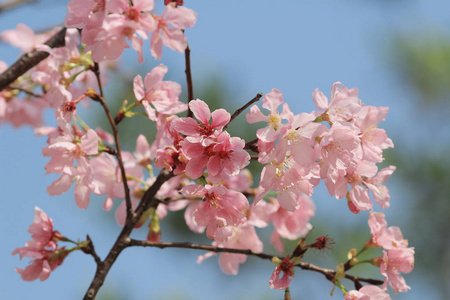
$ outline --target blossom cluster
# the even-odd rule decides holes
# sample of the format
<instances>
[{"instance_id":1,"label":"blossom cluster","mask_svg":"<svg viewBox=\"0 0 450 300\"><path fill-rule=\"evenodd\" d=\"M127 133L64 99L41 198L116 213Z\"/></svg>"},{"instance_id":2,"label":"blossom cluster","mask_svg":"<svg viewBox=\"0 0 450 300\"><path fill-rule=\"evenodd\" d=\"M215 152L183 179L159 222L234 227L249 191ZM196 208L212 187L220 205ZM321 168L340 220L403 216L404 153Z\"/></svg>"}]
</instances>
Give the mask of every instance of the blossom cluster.
<instances>
[{"instance_id":1,"label":"blossom cluster","mask_svg":"<svg viewBox=\"0 0 450 300\"><path fill-rule=\"evenodd\" d=\"M17 268L16 270L21 276L24 281L33 281L39 278L42 282L47 279L52 271L62 264L63 260L67 256L67 252L64 252L64 247L58 247L57 241L64 239L64 237L57 231L53 231L53 220L46 215L40 208L35 207L34 215L35 217L34 221L30 226L28 231L32 236L32 240L26 243L25 247L17 248L12 252L12 255L19 254L20 258L28 257L33 259L32 263L28 265L25 269L21 269Z\"/></svg>"},{"instance_id":2,"label":"blossom cluster","mask_svg":"<svg viewBox=\"0 0 450 300\"><path fill-rule=\"evenodd\" d=\"M148 39L151 33L150 46L152 55L157 59L161 59L163 42L167 47L183 53L187 46L187 40L183 32L185 28L192 27L196 21L196 13L186 7L177 7L175 3L168 3L162 15L153 14L154 0L136 0L132 1L124 0L72 0L68 3L65 24L68 28L77 28L82 29L82 43L86 45L86 50L91 51L93 60L97 62L118 59L125 48L130 48L126 40L129 40L133 49L137 52L139 64L143 62L143 40Z\"/></svg>"},{"instance_id":3,"label":"blossom cluster","mask_svg":"<svg viewBox=\"0 0 450 300\"><path fill-rule=\"evenodd\" d=\"M383 209L389 208L390 195L385 183L395 170L394 165L378 170L377 164L383 162L383 150L394 147L385 130L377 127L388 113L388 108L363 105L356 88L350 89L337 82L332 85L330 99L317 89L311 94L317 110L309 113L294 114L284 101L282 92L274 88L262 98L262 107L269 112L264 113L254 104L246 116L247 123L264 123L256 133L256 139L249 143L225 130L232 119L231 114L224 109L211 110L204 100L190 98L187 104L180 101L181 84L163 79L169 69L161 63L143 77L138 74L133 81L134 102L125 101L112 124L114 129L124 118L136 116L134 108L142 106L146 117L156 124L157 134L151 144L143 134L137 138L135 152L120 151L117 138L100 128L93 129L82 120L78 111L81 103L89 105L88 98L106 107L101 85L107 79L100 76L99 62L117 59L129 45L137 52L139 64L144 60L143 41L150 38L150 53L159 60L162 54L162 44L182 53L188 46L183 30L196 24L196 13L183 6L183 1L165 1L166 7L161 15L154 14L154 0L70 0L65 21L67 28L64 47L52 49L42 43L54 32L36 36L25 24L2 33L0 37L27 52L33 49L49 52L49 58L39 64L0 93L0 122L9 122L15 126L28 125L35 127L35 134L48 137L41 154L51 160L44 166L47 173L60 176L46 188L49 195L58 195L68 192L73 184L75 204L80 208L88 209L92 194L105 196L103 208L110 211L116 200L121 201L116 211L116 220L122 227L129 221L127 207L136 212L146 192L156 182L155 169L167 169L173 176L162 184L155 197L160 202L157 207L146 210L134 227L138 228L148 221L148 242L159 242L161 238L160 222L172 211L183 210L186 226L194 232L207 234L214 247L248 250L261 254L263 246L255 228L273 227L270 241L278 252L286 256L282 260L276 257L273 261L277 266L269 281L270 288L287 289L304 252L309 248L322 250L328 247L330 239L326 237L317 238L316 242L305 246L304 239L313 228L310 221L317 208L312 198L315 187L323 181L330 195L338 199L345 198L351 212L369 211L369 222L372 238L365 248L383 247L383 256L372 260L385 278L382 288L367 286L345 293L345 299L390 299L386 292L388 283L398 293L409 289L400 273L410 273L414 264L414 251L403 238L399 227L388 227L383 214L373 212L374 202ZM62 238L53 228L53 221L36 207L35 221L30 228L33 240L12 252L35 259L25 270L18 270L24 280L46 279L69 252L55 243ZM248 255L237 253L221 253L218 262L223 272L236 275ZM42 113L44 108L54 109L56 127L43 126ZM251 162L262 164L260 182L255 186L248 167ZM286 251L283 240L301 240L291 256ZM199 263L217 252L210 252L198 258ZM8 67L1 61L0 72ZM179 116L188 110L188 117Z\"/></svg>"}]
</instances>

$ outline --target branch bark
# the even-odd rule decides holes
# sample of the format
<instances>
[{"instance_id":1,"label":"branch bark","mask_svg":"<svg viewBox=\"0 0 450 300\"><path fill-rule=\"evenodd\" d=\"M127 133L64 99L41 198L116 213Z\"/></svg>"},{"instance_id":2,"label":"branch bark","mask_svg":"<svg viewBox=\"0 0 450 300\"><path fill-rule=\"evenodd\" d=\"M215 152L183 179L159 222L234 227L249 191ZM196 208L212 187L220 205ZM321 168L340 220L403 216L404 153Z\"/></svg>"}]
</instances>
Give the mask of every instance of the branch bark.
<instances>
[{"instance_id":1,"label":"branch bark","mask_svg":"<svg viewBox=\"0 0 450 300\"><path fill-rule=\"evenodd\" d=\"M19 6L24 4L33 3L37 2L37 0L17 0L8 2L7 3L0 6L0 13L1 13L7 10L18 7Z\"/></svg>"},{"instance_id":2,"label":"branch bark","mask_svg":"<svg viewBox=\"0 0 450 300\"><path fill-rule=\"evenodd\" d=\"M129 243L130 238L129 237L135 226L140 219L143 213L150 207L157 207L159 201L155 197L163 183L175 175L166 170L162 170L153 184L145 193L132 219L127 220L115 243L108 254L105 260L97 263L97 269L94 277L83 299L86 300L91 300L95 298L105 279L109 271L121 252L126 248Z\"/></svg>"},{"instance_id":3,"label":"branch bark","mask_svg":"<svg viewBox=\"0 0 450 300\"><path fill-rule=\"evenodd\" d=\"M0 75L0 91L6 88L18 78L26 72L38 64L49 56L48 52L34 50L24 54L12 65ZM65 37L66 29L64 26L62 29L46 41L44 44L52 48L57 48L65 46Z\"/></svg>"},{"instance_id":4,"label":"branch bark","mask_svg":"<svg viewBox=\"0 0 450 300\"><path fill-rule=\"evenodd\" d=\"M251 250L219 247L197 244L186 242L154 242L129 239L127 243L127 247L135 246L146 247L156 247L161 249L168 248L175 248L192 249L209 251L218 253L223 252L230 253L243 254L271 260L274 257L278 257L281 261L283 257L263 253L259 253ZM302 269L313 271L323 274L327 279L333 282L336 270L322 268L310 263L300 262L294 266L296 266ZM356 276L345 274L345 278L346 278L355 282L365 282L376 285L381 285L384 281L373 279L363 278Z\"/></svg>"}]
</instances>

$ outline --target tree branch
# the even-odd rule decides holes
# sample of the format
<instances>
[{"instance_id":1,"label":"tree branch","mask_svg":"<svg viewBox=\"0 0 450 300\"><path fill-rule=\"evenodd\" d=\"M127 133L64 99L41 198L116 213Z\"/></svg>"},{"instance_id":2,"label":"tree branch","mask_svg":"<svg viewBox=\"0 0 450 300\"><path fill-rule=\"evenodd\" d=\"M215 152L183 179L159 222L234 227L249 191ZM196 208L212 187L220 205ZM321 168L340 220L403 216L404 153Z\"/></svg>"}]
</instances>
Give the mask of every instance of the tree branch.
<instances>
[{"instance_id":1,"label":"tree branch","mask_svg":"<svg viewBox=\"0 0 450 300\"><path fill-rule=\"evenodd\" d=\"M136 211L134 218L127 220L115 243L108 254L104 261L97 263L97 269L94 277L83 299L86 300L90 300L94 299L102 285L109 271L123 249L125 249L129 243L129 237L134 228L146 210L151 207L155 207L156 208L159 202L155 197L163 183L169 179L174 175L166 170L162 170L151 187L146 191Z\"/></svg>"},{"instance_id":2,"label":"tree branch","mask_svg":"<svg viewBox=\"0 0 450 300\"><path fill-rule=\"evenodd\" d=\"M36 0L16 0L14 1L7 2L7 3L0 6L0 13L4 12L5 11L16 7L25 4L37 2Z\"/></svg>"},{"instance_id":3,"label":"tree branch","mask_svg":"<svg viewBox=\"0 0 450 300\"><path fill-rule=\"evenodd\" d=\"M111 114L104 98L104 94L101 79L98 63L95 63L92 69L95 74L99 86L100 94L100 102L106 114L111 127L113 132L113 135L116 147L116 151L115 156L117 158L123 184L125 195L126 208L126 212L127 220L131 219L133 215L129 188L127 180L123 161L121 153L121 148L118 133L118 128Z\"/></svg>"},{"instance_id":4,"label":"tree branch","mask_svg":"<svg viewBox=\"0 0 450 300\"><path fill-rule=\"evenodd\" d=\"M245 249L241 249L217 247L206 245L197 244L186 242L154 242L137 240L133 239L129 239L126 246L129 247L135 246L144 247L156 247L161 249L168 248L175 248L192 249L209 251L218 253L223 252L230 253L243 254L271 260L274 257L278 257L281 261L283 257L263 253L259 253L251 250ZM304 262L300 262L294 266L296 266L302 269L307 270L318 272L324 275L328 280L333 282L336 272L336 270L321 268L313 264ZM383 281L372 279L363 278L356 276L345 274L345 278L357 282L361 281L376 285L380 285L383 284Z\"/></svg>"},{"instance_id":5,"label":"tree branch","mask_svg":"<svg viewBox=\"0 0 450 300\"><path fill-rule=\"evenodd\" d=\"M224 126L224 131L228 125L229 124L240 114L247 108L254 103L260 100L263 95L262 93L258 93L253 99L248 102L243 106L237 110L233 114L230 119L230 120L228 124Z\"/></svg>"},{"instance_id":6,"label":"tree branch","mask_svg":"<svg viewBox=\"0 0 450 300\"><path fill-rule=\"evenodd\" d=\"M34 50L24 54L12 65L0 75L0 92L7 87L23 74L32 68L37 65L42 61L49 56L48 52ZM64 26L62 29L46 41L44 44L52 48L56 48L65 46L65 37L66 29Z\"/></svg>"},{"instance_id":7,"label":"tree branch","mask_svg":"<svg viewBox=\"0 0 450 300\"><path fill-rule=\"evenodd\" d=\"M187 101L188 105L190 101L194 100L193 87L191 71L190 55L190 51L189 44L185 50L185 63L186 67L185 72L186 76L188 97ZM192 111L188 108L188 112L187 117L192 117L193 115Z\"/></svg>"}]
</instances>

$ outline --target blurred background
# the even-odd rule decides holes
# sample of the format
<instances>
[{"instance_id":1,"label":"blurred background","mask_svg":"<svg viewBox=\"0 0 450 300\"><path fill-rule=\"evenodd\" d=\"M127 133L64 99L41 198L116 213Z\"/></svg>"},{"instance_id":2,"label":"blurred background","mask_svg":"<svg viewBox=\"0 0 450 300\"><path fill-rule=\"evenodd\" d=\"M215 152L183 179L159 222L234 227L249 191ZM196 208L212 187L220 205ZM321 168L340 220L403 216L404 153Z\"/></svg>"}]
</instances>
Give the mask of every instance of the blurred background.
<instances>
[{"instance_id":1,"label":"blurred background","mask_svg":"<svg viewBox=\"0 0 450 300\"><path fill-rule=\"evenodd\" d=\"M395 147L386 152L384 166L396 164L397 170L387 184L391 192L391 207L385 212L389 226L399 226L416 252L415 271L404 276L411 289L408 293L391 294L392 299L450 299L450 158L448 154L450 143L450 126L448 120L450 109L450 3L438 0L350 0L328 1L318 0L288 1L200 1L187 0L184 5L198 13L197 25L185 31L190 45L195 97L207 101L212 108L224 107L231 113L259 93L269 93L273 87L279 89L294 113L309 112L315 109L310 94L318 87L329 97L331 85L338 80L349 88L358 87L360 97L365 104L391 107L386 120L380 124L394 141ZM103 197L93 198L87 211L78 209L73 199L73 190L61 196L50 197L45 190L57 177L50 175L44 176L47 159L41 156L41 150L46 144L46 138L36 137L31 127L13 128L8 124L0 124L0 299L81 299L95 273L95 265L91 257L80 252L72 254L43 282L24 282L15 271L16 267L24 268L28 263L10 255L14 248L23 246L30 237L27 230L33 219L34 206L39 206L54 220L55 228L72 239L84 239L89 233L99 255L104 259L120 230L114 219L114 210L105 213L102 209ZM193 250L134 248L123 251L109 274L97 299L282 299L283 292L269 289L268 281L274 267L269 262L250 257L236 277L221 273L215 256L198 265L195 259L204 252ZM317 207L316 215L312 220L315 235L327 234L336 241L333 250L323 254L310 254L304 259L323 267L333 268L345 259L349 248L360 248L370 236L366 211L354 216L348 209L345 201L331 198L322 183L313 196ZM115 112L124 99L133 99L131 92L132 80L137 73L144 75L161 62L170 67L165 79L182 83L185 98L184 55L165 48L160 62L151 58L148 41L144 44L145 62L138 66L135 51L126 50L123 58L118 62L123 72L110 75L107 97ZM22 22L37 31L44 31L63 23L67 1L57 0L39 0L0 11L0 30L11 29ZM322 275L298 269L291 287L292 299L343 299L339 290L331 297L332 286ZM189 241L210 244L207 238L189 232L181 220L183 213L175 213L162 222L163 241ZM144 118L133 118L120 124L120 135L126 149L132 151L139 132L152 137L154 127ZM229 128L232 134L241 135L243 127L246 140L254 139L257 127L246 125L243 114ZM101 126L108 128L98 105L83 114L91 127ZM19 56L19 50L1 42L0 59L10 64ZM381 278L377 268L359 266L349 273ZM267 242L271 229L257 231ZM145 239L146 230L134 232L134 238ZM46 122L53 126L52 111L47 111ZM264 253L276 253L266 241ZM6 8L9 1L0 1L0 8ZM161 12L163 0L157 0L156 5Z\"/></svg>"}]
</instances>

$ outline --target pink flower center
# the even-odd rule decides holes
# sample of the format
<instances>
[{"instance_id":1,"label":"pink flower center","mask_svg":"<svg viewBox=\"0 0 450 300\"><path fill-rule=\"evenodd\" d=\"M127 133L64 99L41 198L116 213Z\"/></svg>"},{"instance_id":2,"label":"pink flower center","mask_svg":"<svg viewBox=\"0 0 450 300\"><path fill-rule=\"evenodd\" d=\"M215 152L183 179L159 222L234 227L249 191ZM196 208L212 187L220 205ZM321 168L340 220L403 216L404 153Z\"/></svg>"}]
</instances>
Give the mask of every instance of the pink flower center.
<instances>
[{"instance_id":1,"label":"pink flower center","mask_svg":"<svg viewBox=\"0 0 450 300\"><path fill-rule=\"evenodd\" d=\"M132 6L133 7L130 7L126 14L127 18L130 20L137 22L139 22L140 12L139 10Z\"/></svg>"}]
</instances>

